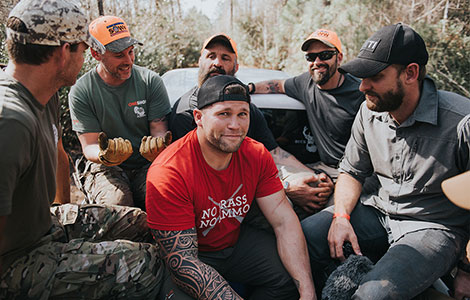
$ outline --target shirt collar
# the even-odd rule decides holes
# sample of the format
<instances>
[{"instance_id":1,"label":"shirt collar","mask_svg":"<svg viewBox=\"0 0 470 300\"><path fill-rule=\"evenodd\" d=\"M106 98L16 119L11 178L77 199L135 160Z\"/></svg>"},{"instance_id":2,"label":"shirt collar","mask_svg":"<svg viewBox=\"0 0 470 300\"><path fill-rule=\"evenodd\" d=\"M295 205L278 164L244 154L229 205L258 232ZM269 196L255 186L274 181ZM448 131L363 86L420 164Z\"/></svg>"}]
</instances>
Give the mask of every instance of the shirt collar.
<instances>
[{"instance_id":1,"label":"shirt collar","mask_svg":"<svg viewBox=\"0 0 470 300\"><path fill-rule=\"evenodd\" d=\"M415 121L425 122L433 125L437 125L438 121L438 96L437 89L434 82L430 77L426 76L424 80L418 105L413 114L409 119L413 119ZM407 121L404 123L408 123L408 119Z\"/></svg>"},{"instance_id":2,"label":"shirt collar","mask_svg":"<svg viewBox=\"0 0 470 300\"><path fill-rule=\"evenodd\" d=\"M182 96L181 96L177 109L176 113L179 114L183 113L189 110L193 110L198 107L197 106L197 97L199 89L196 85L192 88Z\"/></svg>"},{"instance_id":3,"label":"shirt collar","mask_svg":"<svg viewBox=\"0 0 470 300\"><path fill-rule=\"evenodd\" d=\"M423 86L421 91L418 105L412 114L399 127L408 127L414 124L416 121L428 123L433 125L437 125L438 119L438 95L436 87L434 81L430 77L426 76L423 82ZM376 119L383 122L396 124L391 116L387 111L382 113L374 113Z\"/></svg>"}]
</instances>

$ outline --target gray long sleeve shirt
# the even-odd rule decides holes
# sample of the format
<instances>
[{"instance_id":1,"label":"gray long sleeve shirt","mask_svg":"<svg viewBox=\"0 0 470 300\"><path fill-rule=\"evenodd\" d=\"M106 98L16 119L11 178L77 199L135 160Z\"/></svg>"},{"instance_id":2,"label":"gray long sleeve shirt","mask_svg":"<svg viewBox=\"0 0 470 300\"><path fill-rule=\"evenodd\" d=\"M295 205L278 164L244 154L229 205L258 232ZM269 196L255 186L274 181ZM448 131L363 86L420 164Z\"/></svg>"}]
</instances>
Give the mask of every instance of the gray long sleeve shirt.
<instances>
[{"instance_id":1,"label":"gray long sleeve shirt","mask_svg":"<svg viewBox=\"0 0 470 300\"><path fill-rule=\"evenodd\" d=\"M378 195L362 195L361 200L364 204L373 206L388 216L392 240L396 240L406 233L426 228L435 228L455 230L467 235L470 222L469 212L457 207L446 198L441 189L441 181L470 169L470 100L457 94L437 90L433 81L427 77L424 81L419 103L413 114L399 126L387 112L380 113L372 111L363 103L354 122L351 137L347 145L344 156L340 164L340 172L345 172L362 182L366 177L375 172L381 184Z\"/></svg>"}]
</instances>

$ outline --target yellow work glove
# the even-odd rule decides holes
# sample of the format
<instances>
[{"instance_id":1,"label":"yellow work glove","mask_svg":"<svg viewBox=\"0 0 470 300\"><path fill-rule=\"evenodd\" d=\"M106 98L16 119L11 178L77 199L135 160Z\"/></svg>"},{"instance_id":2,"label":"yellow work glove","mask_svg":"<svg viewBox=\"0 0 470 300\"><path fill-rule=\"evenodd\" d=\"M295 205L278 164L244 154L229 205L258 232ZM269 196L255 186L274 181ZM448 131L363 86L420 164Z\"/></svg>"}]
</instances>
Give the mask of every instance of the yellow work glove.
<instances>
[{"instance_id":1,"label":"yellow work glove","mask_svg":"<svg viewBox=\"0 0 470 300\"><path fill-rule=\"evenodd\" d=\"M133 152L131 143L129 140L121 138L108 139L106 134L101 131L98 138L100 151L98 156L101 163L107 166L115 166L120 164L126 160L131 156Z\"/></svg>"},{"instance_id":2,"label":"yellow work glove","mask_svg":"<svg viewBox=\"0 0 470 300\"><path fill-rule=\"evenodd\" d=\"M140 147L140 152L142 156L151 162L171 143L172 139L172 135L170 131L167 131L164 137L158 136L160 137L144 136L142 139Z\"/></svg>"}]
</instances>

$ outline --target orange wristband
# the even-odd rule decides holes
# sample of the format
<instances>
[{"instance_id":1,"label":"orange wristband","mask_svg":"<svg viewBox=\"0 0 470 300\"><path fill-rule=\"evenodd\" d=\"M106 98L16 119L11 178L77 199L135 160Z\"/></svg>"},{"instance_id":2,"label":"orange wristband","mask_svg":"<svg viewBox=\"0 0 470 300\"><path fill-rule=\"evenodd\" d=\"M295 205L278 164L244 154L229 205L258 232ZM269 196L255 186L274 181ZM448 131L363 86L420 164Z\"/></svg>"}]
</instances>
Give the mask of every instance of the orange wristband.
<instances>
[{"instance_id":1,"label":"orange wristband","mask_svg":"<svg viewBox=\"0 0 470 300\"><path fill-rule=\"evenodd\" d=\"M350 215L346 214L347 213L341 214L339 214L335 213L334 215L333 213L333 218L335 218L339 217L346 218L349 222L350 218Z\"/></svg>"}]
</instances>

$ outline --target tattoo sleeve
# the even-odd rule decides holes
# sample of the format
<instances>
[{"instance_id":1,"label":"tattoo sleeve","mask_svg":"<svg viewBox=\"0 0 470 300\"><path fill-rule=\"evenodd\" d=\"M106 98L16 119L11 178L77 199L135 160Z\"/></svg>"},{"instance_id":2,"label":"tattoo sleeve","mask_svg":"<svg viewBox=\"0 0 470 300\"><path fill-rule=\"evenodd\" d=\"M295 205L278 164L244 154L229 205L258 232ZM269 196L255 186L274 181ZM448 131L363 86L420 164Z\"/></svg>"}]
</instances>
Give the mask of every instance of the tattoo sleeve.
<instances>
[{"instance_id":1,"label":"tattoo sleeve","mask_svg":"<svg viewBox=\"0 0 470 300\"><path fill-rule=\"evenodd\" d=\"M267 93L281 93L281 90L279 82L275 81L268 81L267 83L269 88L269 92Z\"/></svg>"},{"instance_id":2,"label":"tattoo sleeve","mask_svg":"<svg viewBox=\"0 0 470 300\"><path fill-rule=\"evenodd\" d=\"M181 231L166 231L150 229L159 247L160 254L171 274L173 280L178 287L191 296L197 299L242 299L230 286L226 280L213 268L198 259L198 245L197 236L195 228Z\"/></svg>"}]
</instances>

